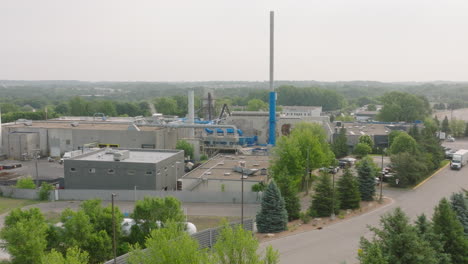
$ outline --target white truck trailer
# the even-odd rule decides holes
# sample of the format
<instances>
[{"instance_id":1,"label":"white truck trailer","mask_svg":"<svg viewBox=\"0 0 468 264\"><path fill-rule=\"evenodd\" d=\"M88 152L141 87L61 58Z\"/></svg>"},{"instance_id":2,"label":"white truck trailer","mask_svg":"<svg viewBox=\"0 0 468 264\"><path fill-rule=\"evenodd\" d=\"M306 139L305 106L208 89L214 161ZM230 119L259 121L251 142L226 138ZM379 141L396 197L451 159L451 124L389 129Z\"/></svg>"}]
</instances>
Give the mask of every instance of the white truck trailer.
<instances>
[{"instance_id":1,"label":"white truck trailer","mask_svg":"<svg viewBox=\"0 0 468 264\"><path fill-rule=\"evenodd\" d=\"M462 149L459 150L453 154L452 160L450 165L451 169L455 169L460 170L463 166L467 164L468 160L468 150Z\"/></svg>"}]
</instances>

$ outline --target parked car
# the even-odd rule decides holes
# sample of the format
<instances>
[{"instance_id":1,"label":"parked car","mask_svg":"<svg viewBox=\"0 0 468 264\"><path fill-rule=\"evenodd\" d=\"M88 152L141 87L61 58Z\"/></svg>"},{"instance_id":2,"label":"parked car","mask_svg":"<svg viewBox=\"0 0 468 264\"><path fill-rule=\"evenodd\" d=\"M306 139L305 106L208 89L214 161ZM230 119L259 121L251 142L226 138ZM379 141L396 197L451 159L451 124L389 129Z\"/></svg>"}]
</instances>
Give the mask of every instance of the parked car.
<instances>
[{"instance_id":1,"label":"parked car","mask_svg":"<svg viewBox=\"0 0 468 264\"><path fill-rule=\"evenodd\" d=\"M446 138L447 143L448 142L455 142L455 138L450 135Z\"/></svg>"},{"instance_id":2,"label":"parked car","mask_svg":"<svg viewBox=\"0 0 468 264\"><path fill-rule=\"evenodd\" d=\"M329 167L323 167L319 169L320 172L324 172L328 173L335 174L339 171L339 167L331 166Z\"/></svg>"}]
</instances>

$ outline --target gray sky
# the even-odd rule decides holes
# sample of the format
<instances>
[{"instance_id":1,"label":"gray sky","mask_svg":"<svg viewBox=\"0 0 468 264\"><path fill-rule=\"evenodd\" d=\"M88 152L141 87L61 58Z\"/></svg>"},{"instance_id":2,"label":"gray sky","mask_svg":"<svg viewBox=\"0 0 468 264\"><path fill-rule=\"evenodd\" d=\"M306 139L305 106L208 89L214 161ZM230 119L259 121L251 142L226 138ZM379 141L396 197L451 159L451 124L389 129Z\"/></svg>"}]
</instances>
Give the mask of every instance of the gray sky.
<instances>
[{"instance_id":1,"label":"gray sky","mask_svg":"<svg viewBox=\"0 0 468 264\"><path fill-rule=\"evenodd\" d=\"M268 80L269 11L274 9L276 23L275 78L283 80L312 80L327 81L350 80L407 81L451 80L468 81L468 0L291 0L287 1L225 0L194 0L190 1L160 0L0 0L0 79L53 79L135 81Z\"/></svg>"}]
</instances>

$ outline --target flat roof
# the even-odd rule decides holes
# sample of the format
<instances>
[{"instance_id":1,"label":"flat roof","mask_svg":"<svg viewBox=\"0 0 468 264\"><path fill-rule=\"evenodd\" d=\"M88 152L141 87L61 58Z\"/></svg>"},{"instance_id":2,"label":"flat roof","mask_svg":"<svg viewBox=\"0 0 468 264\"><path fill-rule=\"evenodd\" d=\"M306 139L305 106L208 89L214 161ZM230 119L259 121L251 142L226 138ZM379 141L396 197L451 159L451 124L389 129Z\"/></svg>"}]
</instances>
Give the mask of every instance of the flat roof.
<instances>
[{"instance_id":1,"label":"flat roof","mask_svg":"<svg viewBox=\"0 0 468 264\"><path fill-rule=\"evenodd\" d=\"M208 161L185 175L184 178L202 178L222 180L241 180L241 173L233 171L233 167L238 166L241 161L245 161L245 169L257 169L258 171L253 175L244 180L257 181L261 181L266 180L266 175L261 175L260 169L269 169L270 160L270 156L242 155L233 155L219 154Z\"/></svg>"},{"instance_id":2,"label":"flat roof","mask_svg":"<svg viewBox=\"0 0 468 264\"><path fill-rule=\"evenodd\" d=\"M130 157L119 161L115 161L121 163L157 163L172 157L182 151L177 150L158 150L130 149ZM113 152L122 151L126 149L104 149L84 154L70 159L71 160L94 161L114 161L113 157L114 158Z\"/></svg>"},{"instance_id":3,"label":"flat roof","mask_svg":"<svg viewBox=\"0 0 468 264\"><path fill-rule=\"evenodd\" d=\"M75 122L67 121L32 121L31 125L26 125L22 122L15 123L15 122L10 123L2 124L3 127L22 128L35 128L58 129L62 129L85 130L121 130L125 131L129 130L128 127L133 123L118 123L105 121L90 123L92 122L77 122L79 126L72 126L71 124ZM142 131L154 131L162 129L161 127L156 127L137 125L138 128Z\"/></svg>"}]
</instances>

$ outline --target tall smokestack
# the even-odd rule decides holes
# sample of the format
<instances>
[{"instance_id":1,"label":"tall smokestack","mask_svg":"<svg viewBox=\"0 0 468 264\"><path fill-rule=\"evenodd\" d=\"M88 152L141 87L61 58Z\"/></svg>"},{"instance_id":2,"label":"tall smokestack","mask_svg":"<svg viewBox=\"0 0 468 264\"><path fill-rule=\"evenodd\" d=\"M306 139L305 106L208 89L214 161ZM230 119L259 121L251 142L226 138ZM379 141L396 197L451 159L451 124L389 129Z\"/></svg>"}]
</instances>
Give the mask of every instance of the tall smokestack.
<instances>
[{"instance_id":1,"label":"tall smokestack","mask_svg":"<svg viewBox=\"0 0 468 264\"><path fill-rule=\"evenodd\" d=\"M189 89L188 92L188 123L190 124L194 124L194 118L195 120L194 113L194 91L193 89ZM189 128L189 138L194 138L195 136L194 132L194 128Z\"/></svg>"},{"instance_id":2,"label":"tall smokestack","mask_svg":"<svg viewBox=\"0 0 468 264\"><path fill-rule=\"evenodd\" d=\"M3 150L2 139L2 126L1 111L1 107L0 109L0 153L1 155Z\"/></svg>"},{"instance_id":3,"label":"tall smokestack","mask_svg":"<svg viewBox=\"0 0 468 264\"><path fill-rule=\"evenodd\" d=\"M276 142L276 93L274 89L274 31L274 11L270 11L270 57L269 80L270 87L269 102L269 137L268 144L274 146Z\"/></svg>"}]
</instances>

